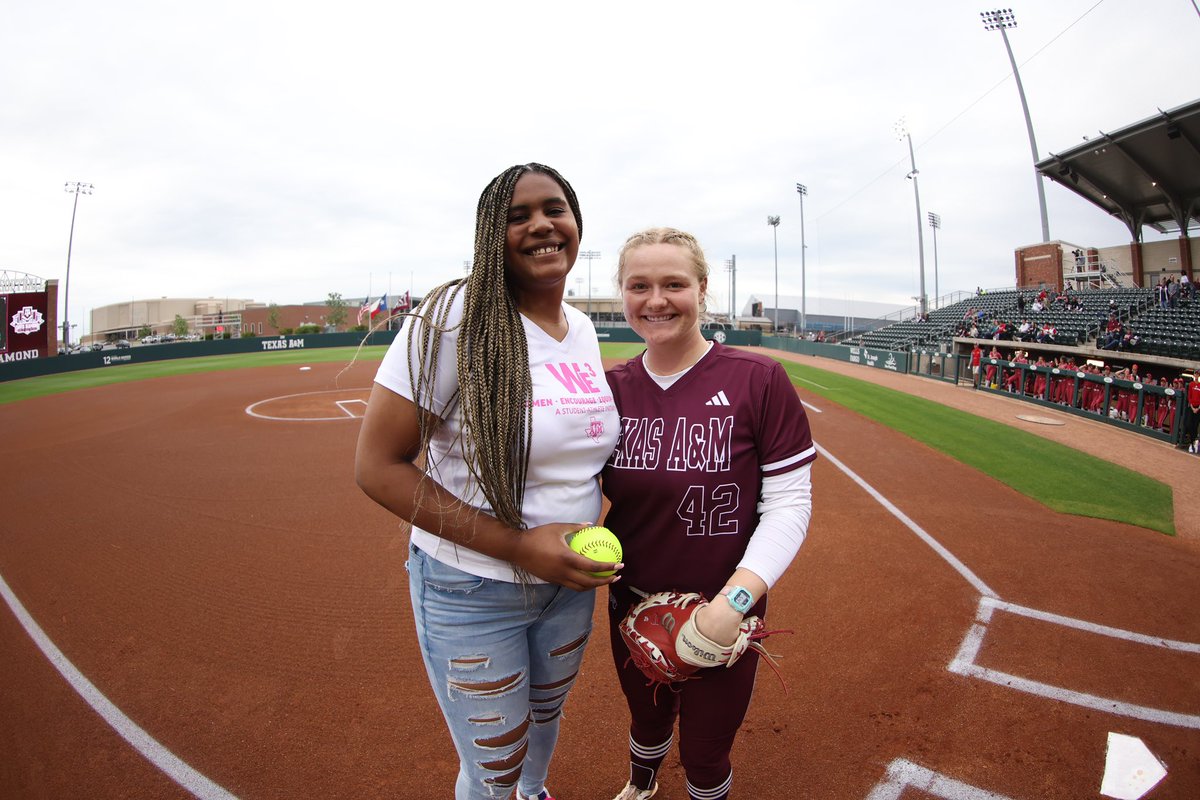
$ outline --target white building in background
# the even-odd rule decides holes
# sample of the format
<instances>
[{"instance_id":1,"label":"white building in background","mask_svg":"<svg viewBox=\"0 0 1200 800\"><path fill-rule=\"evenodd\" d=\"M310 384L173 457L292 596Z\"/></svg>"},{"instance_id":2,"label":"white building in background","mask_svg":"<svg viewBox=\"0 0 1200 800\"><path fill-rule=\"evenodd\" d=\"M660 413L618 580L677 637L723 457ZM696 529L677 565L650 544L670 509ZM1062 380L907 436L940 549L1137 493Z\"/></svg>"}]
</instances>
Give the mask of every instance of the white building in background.
<instances>
[{"instance_id":1,"label":"white building in background","mask_svg":"<svg viewBox=\"0 0 1200 800\"><path fill-rule=\"evenodd\" d=\"M91 309L91 341L104 341L136 338L141 330L148 329L151 334L161 334L170 332L177 314L189 322L189 330L197 330L196 320L223 321L225 315L231 315L230 324L246 309L261 308L267 304L243 298L162 298L150 300L132 300Z\"/></svg>"},{"instance_id":2,"label":"white building in background","mask_svg":"<svg viewBox=\"0 0 1200 800\"><path fill-rule=\"evenodd\" d=\"M809 296L805 300L801 296L779 294L778 299L778 327L789 332L799 329L803 302L807 331L832 333L851 330L869 330L898 321L906 314L911 315L913 306L909 306L851 299L826 298ZM758 327L768 330L776 323L776 295L755 293L750 295L738 319L738 328Z\"/></svg>"}]
</instances>

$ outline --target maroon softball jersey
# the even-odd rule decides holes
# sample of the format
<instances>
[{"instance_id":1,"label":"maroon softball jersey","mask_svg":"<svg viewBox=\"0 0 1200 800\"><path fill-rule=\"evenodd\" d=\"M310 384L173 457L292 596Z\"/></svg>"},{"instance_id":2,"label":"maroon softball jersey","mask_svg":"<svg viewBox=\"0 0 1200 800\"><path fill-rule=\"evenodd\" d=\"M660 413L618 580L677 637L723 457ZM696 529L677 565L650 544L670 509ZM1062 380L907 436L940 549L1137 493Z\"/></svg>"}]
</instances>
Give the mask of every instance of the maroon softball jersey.
<instances>
[{"instance_id":1,"label":"maroon softball jersey","mask_svg":"<svg viewBox=\"0 0 1200 800\"><path fill-rule=\"evenodd\" d=\"M758 523L757 505L763 477L787 473L815 460L816 452L803 406L780 363L766 357L726 347L714 341L709 352L668 389L663 390L646 371L640 356L606 372L621 419L621 438L603 473L603 491L612 503L604 524L615 533L623 545L623 584L648 593L669 590L698 591L712 598L735 570Z\"/></svg>"}]
</instances>

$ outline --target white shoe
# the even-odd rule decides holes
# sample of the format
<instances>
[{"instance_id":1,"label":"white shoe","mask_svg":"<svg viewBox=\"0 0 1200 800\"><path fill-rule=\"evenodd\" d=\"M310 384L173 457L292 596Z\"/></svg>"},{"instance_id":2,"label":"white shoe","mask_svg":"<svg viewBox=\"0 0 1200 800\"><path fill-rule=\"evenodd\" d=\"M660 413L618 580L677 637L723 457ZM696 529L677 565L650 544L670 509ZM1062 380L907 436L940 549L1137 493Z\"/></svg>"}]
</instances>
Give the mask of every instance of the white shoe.
<instances>
[{"instance_id":1,"label":"white shoe","mask_svg":"<svg viewBox=\"0 0 1200 800\"><path fill-rule=\"evenodd\" d=\"M624 788L613 800L648 800L655 795L658 789L657 781L649 790L642 790L628 782Z\"/></svg>"}]
</instances>

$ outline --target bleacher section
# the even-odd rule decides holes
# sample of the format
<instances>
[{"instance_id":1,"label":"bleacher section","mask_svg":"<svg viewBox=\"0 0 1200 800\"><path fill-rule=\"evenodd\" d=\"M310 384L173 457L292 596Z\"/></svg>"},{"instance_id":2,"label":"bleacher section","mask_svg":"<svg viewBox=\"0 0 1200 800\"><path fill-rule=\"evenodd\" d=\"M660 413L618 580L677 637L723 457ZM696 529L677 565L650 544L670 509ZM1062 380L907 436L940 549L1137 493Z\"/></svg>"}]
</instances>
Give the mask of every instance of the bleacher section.
<instances>
[{"instance_id":1,"label":"bleacher section","mask_svg":"<svg viewBox=\"0 0 1200 800\"><path fill-rule=\"evenodd\" d=\"M1131 326L1141 339L1136 351L1149 354L1181 359L1200 360L1200 300L1193 299L1188 306L1171 309L1152 307L1144 311L1131 320Z\"/></svg>"},{"instance_id":2,"label":"bleacher section","mask_svg":"<svg viewBox=\"0 0 1200 800\"><path fill-rule=\"evenodd\" d=\"M956 335L961 335L963 322L975 312L980 338L992 338L999 324L1004 323L1015 332L1024 319L1037 327L1051 325L1059 331L1055 343L1064 346L1092 345L1113 309L1123 323L1134 319L1134 327L1142 333L1136 318L1153 304L1153 290L1138 288L1113 288L1070 291L1082 308L1068 311L1062 303L1052 303L1048 308L1034 312L1031 306L1039 291L1028 289L994 291L969 297L952 305L929 311L927 320L909 319L861 335L846 343L896 351L948 348ZM1160 348L1171 352L1162 355L1190 352L1185 345L1175 346L1175 342L1200 342L1200 334L1196 333L1200 321L1187 316L1187 324L1180 318L1179 332L1155 340ZM1018 295L1024 295L1025 304L1024 313L1018 309ZM1200 302L1192 304L1194 313L1200 314ZM1181 358L1194 357L1190 355L1176 355Z\"/></svg>"}]
</instances>

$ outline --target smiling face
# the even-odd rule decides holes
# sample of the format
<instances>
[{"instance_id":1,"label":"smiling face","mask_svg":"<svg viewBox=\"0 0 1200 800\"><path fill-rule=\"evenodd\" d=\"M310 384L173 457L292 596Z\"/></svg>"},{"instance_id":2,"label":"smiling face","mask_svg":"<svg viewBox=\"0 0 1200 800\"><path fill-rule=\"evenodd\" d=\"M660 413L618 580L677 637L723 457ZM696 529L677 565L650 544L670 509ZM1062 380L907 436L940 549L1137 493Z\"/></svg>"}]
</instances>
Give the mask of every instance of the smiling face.
<instances>
[{"instance_id":1,"label":"smiling face","mask_svg":"<svg viewBox=\"0 0 1200 800\"><path fill-rule=\"evenodd\" d=\"M677 244L658 243L638 246L625 253L620 276L625 316L631 326L646 342L649 347L674 346L686 347L703 340L698 323L701 304L706 293L707 279L699 279L697 268L688 250Z\"/></svg>"},{"instance_id":2,"label":"smiling face","mask_svg":"<svg viewBox=\"0 0 1200 800\"><path fill-rule=\"evenodd\" d=\"M578 254L580 239L578 224L561 186L548 174L537 172L527 172L518 179L514 189L506 225L505 265L508 276L518 294L544 291L550 289L561 291Z\"/></svg>"}]
</instances>

